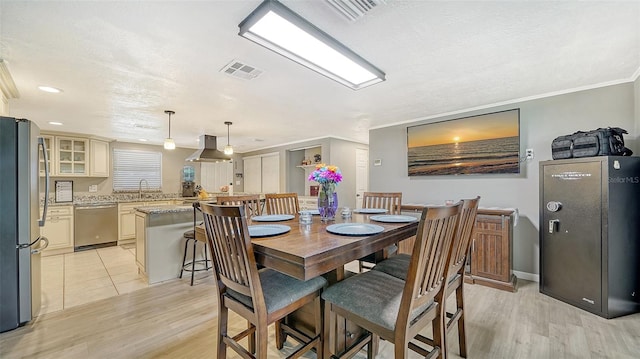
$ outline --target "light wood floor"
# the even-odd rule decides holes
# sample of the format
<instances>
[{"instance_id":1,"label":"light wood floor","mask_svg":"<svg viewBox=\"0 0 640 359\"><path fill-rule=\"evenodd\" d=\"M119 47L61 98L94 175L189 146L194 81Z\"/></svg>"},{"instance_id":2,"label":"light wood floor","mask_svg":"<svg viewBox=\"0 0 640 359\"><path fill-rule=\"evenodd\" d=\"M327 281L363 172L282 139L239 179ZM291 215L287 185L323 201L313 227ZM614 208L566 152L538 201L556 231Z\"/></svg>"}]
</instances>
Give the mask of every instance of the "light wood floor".
<instances>
[{"instance_id":1,"label":"light wood floor","mask_svg":"<svg viewBox=\"0 0 640 359\"><path fill-rule=\"evenodd\" d=\"M209 277L200 280L196 286L190 287L187 279L176 280L118 296L40 316L32 323L13 331L0 334L0 358L183 358L215 358L216 312L213 282ZM476 285L466 285L468 345L469 358L640 358L640 314L606 320L538 293L538 283L520 281L518 293L510 293ZM378 358L392 358L392 346L383 340ZM269 357L280 358L291 352L291 347L285 347L284 352L279 352L270 344L271 353ZM459 359L457 343L449 339L450 357ZM246 323L237 316L232 326L237 329L245 328ZM315 354L309 353L305 356L312 359ZM411 358L418 358L413 352Z\"/></svg>"}]
</instances>

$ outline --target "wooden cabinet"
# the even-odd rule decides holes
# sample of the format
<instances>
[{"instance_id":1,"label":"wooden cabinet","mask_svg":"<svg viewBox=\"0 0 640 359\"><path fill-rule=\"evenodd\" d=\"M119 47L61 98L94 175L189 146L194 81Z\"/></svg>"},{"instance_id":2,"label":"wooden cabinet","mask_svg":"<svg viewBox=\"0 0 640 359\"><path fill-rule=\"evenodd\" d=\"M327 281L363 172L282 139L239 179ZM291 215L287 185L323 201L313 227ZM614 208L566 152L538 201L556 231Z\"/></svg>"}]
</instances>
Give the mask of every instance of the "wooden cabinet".
<instances>
[{"instance_id":1,"label":"wooden cabinet","mask_svg":"<svg viewBox=\"0 0 640 359\"><path fill-rule=\"evenodd\" d=\"M109 177L110 171L110 156L109 143L104 141L90 139L90 156L89 169L90 167L89 175L97 177Z\"/></svg>"},{"instance_id":2,"label":"wooden cabinet","mask_svg":"<svg viewBox=\"0 0 640 359\"><path fill-rule=\"evenodd\" d=\"M466 276L465 281L469 283L480 284L503 290L516 291L517 278L512 272L512 246L514 210L504 209L479 209L475 228L473 233L469 257L470 270Z\"/></svg>"},{"instance_id":3,"label":"wooden cabinet","mask_svg":"<svg viewBox=\"0 0 640 359\"><path fill-rule=\"evenodd\" d=\"M175 202L171 200L164 200L162 201L136 202L126 203L120 203L118 206L118 240L120 245L123 242L129 242L136 238L136 207L154 206L171 205Z\"/></svg>"},{"instance_id":4,"label":"wooden cabinet","mask_svg":"<svg viewBox=\"0 0 640 359\"><path fill-rule=\"evenodd\" d=\"M59 176L88 176L88 169L87 162L88 158L89 140L85 139L65 137L56 137L56 163L55 174Z\"/></svg>"},{"instance_id":5,"label":"wooden cabinet","mask_svg":"<svg viewBox=\"0 0 640 359\"><path fill-rule=\"evenodd\" d=\"M67 206L58 206L48 207L48 212L44 227L40 229L41 236L47 237L49 243L48 247L42 252L44 256L74 252L74 225L73 208L72 204Z\"/></svg>"},{"instance_id":6,"label":"wooden cabinet","mask_svg":"<svg viewBox=\"0 0 640 359\"><path fill-rule=\"evenodd\" d=\"M45 135L40 136L44 139L48 161L47 162L49 171L49 175L53 175L55 172L53 166L55 162L55 151L54 147L55 143L53 136ZM42 151L38 151L39 155L39 172L40 176L46 176L44 171L45 167L44 163L44 159Z\"/></svg>"}]
</instances>

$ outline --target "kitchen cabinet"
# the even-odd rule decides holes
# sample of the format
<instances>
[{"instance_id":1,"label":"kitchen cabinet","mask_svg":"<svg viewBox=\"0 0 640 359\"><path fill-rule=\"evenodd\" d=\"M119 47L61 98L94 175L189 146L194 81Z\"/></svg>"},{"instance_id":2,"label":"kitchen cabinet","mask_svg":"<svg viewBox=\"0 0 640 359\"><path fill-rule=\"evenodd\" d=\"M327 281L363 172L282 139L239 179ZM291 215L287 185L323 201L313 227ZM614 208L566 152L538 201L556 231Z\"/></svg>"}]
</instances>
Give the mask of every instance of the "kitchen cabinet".
<instances>
[{"instance_id":1,"label":"kitchen cabinet","mask_svg":"<svg viewBox=\"0 0 640 359\"><path fill-rule=\"evenodd\" d=\"M45 221L45 226L40 228L41 235L47 238L49 242L48 246L43 252L43 256L74 252L74 228L73 205L68 205L66 206L52 206L48 207L47 217Z\"/></svg>"},{"instance_id":2,"label":"kitchen cabinet","mask_svg":"<svg viewBox=\"0 0 640 359\"><path fill-rule=\"evenodd\" d=\"M201 163L201 180L200 180L202 188L209 192L218 192L221 186L226 186L233 182L234 174L233 175L235 163L231 162L226 162L204 163Z\"/></svg>"},{"instance_id":3,"label":"kitchen cabinet","mask_svg":"<svg viewBox=\"0 0 640 359\"><path fill-rule=\"evenodd\" d=\"M299 201L299 205L301 210L311 210L318 209L317 202L317 197L313 196L300 196L298 197Z\"/></svg>"},{"instance_id":4,"label":"kitchen cabinet","mask_svg":"<svg viewBox=\"0 0 640 359\"><path fill-rule=\"evenodd\" d=\"M56 160L55 165L55 174L59 176L86 176L89 174L87 165L89 144L89 140L86 139L56 136L55 139Z\"/></svg>"},{"instance_id":5,"label":"kitchen cabinet","mask_svg":"<svg viewBox=\"0 0 640 359\"><path fill-rule=\"evenodd\" d=\"M167 200L165 201L132 202L126 203L120 203L118 206L118 244L121 244L131 242L136 238L136 224L135 220L136 214L135 207L155 206L170 205L174 204L174 200Z\"/></svg>"},{"instance_id":6,"label":"kitchen cabinet","mask_svg":"<svg viewBox=\"0 0 640 359\"><path fill-rule=\"evenodd\" d=\"M109 142L92 139L90 141L90 154L89 169L90 167L89 175L95 177L109 177L110 171L110 153Z\"/></svg>"},{"instance_id":7,"label":"kitchen cabinet","mask_svg":"<svg viewBox=\"0 0 640 359\"><path fill-rule=\"evenodd\" d=\"M469 283L478 284L509 291L516 291L517 278L512 271L512 251L513 223L515 211L510 209L479 209L473 234L469 256L470 270L466 275L465 281Z\"/></svg>"},{"instance_id":8,"label":"kitchen cabinet","mask_svg":"<svg viewBox=\"0 0 640 359\"><path fill-rule=\"evenodd\" d=\"M53 147L55 143L54 136L46 135L41 136L44 140L48 160L47 163L49 171L49 175L54 175L54 170L53 165L55 162L55 151ZM40 151L38 151L39 155L39 172L40 176L45 176L44 168L45 169L43 153Z\"/></svg>"}]
</instances>

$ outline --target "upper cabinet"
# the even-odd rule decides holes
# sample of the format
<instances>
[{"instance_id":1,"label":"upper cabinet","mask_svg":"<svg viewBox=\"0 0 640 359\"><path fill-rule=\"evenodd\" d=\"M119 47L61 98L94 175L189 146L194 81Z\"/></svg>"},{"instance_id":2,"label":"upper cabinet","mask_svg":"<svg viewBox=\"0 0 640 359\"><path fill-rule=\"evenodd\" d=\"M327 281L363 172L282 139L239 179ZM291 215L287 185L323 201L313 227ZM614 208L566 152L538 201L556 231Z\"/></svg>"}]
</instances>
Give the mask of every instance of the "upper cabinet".
<instances>
[{"instance_id":1,"label":"upper cabinet","mask_svg":"<svg viewBox=\"0 0 640 359\"><path fill-rule=\"evenodd\" d=\"M41 135L44 139L47 151L49 170L50 176L67 177L108 177L110 174L110 149L109 142L100 140L76 137L45 135ZM40 175L44 177L44 157L40 153Z\"/></svg>"},{"instance_id":2,"label":"upper cabinet","mask_svg":"<svg viewBox=\"0 0 640 359\"><path fill-rule=\"evenodd\" d=\"M108 177L110 173L110 157L109 144L108 142L91 139L90 142L90 176L99 177Z\"/></svg>"},{"instance_id":3,"label":"upper cabinet","mask_svg":"<svg viewBox=\"0 0 640 359\"><path fill-rule=\"evenodd\" d=\"M64 137L56 137L56 154L57 158L56 167L56 174L60 176L88 176L88 158L89 140L85 139Z\"/></svg>"}]
</instances>

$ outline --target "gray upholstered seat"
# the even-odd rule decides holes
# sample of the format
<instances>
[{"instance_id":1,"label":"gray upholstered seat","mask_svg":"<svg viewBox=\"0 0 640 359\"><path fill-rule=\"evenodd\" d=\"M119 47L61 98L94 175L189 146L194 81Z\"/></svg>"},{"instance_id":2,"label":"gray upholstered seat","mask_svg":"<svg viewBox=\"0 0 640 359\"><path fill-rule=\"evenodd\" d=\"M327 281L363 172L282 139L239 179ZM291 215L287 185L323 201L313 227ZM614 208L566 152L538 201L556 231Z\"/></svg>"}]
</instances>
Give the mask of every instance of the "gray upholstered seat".
<instances>
[{"instance_id":1,"label":"gray upholstered seat","mask_svg":"<svg viewBox=\"0 0 640 359\"><path fill-rule=\"evenodd\" d=\"M406 279L406 276L410 262L411 257L407 254L399 254L384 260L376 264L372 269L372 270L386 273L396 278L404 280Z\"/></svg>"},{"instance_id":2,"label":"gray upholstered seat","mask_svg":"<svg viewBox=\"0 0 640 359\"><path fill-rule=\"evenodd\" d=\"M335 304L371 322L393 331L395 327L405 282L394 277L378 271L370 271L353 276L335 284L324 290L322 296L324 300ZM433 305L433 300L417 308L411 314L411 321Z\"/></svg>"},{"instance_id":3,"label":"gray upholstered seat","mask_svg":"<svg viewBox=\"0 0 640 359\"><path fill-rule=\"evenodd\" d=\"M259 276L264 296L267 312L271 313L283 308L292 303L326 286L328 282L322 277L316 277L306 281L299 280L271 269L266 268L259 271ZM253 309L253 302L251 297L243 295L228 288L227 295L241 302L249 308Z\"/></svg>"}]
</instances>

